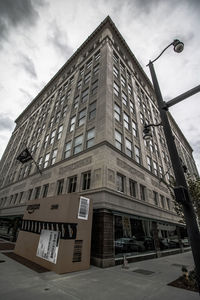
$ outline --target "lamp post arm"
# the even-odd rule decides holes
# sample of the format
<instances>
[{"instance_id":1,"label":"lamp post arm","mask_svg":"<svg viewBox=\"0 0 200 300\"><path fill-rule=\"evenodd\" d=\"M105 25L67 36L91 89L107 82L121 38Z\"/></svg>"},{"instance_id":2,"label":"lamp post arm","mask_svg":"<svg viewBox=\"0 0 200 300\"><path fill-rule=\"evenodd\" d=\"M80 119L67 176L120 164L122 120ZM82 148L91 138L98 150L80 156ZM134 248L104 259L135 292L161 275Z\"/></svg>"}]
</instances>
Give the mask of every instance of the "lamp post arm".
<instances>
[{"instance_id":1,"label":"lamp post arm","mask_svg":"<svg viewBox=\"0 0 200 300\"><path fill-rule=\"evenodd\" d=\"M158 58L159 60L159 58L170 46L174 44L174 42L171 43L166 47L164 49L154 60L149 62L150 63L145 66L149 66L151 62L152 63L155 62Z\"/></svg>"},{"instance_id":2,"label":"lamp post arm","mask_svg":"<svg viewBox=\"0 0 200 300\"><path fill-rule=\"evenodd\" d=\"M200 85L197 86L174 98L167 102L165 102L163 109L167 109L172 106L186 99L187 98L188 98L197 93L200 92Z\"/></svg>"}]
</instances>

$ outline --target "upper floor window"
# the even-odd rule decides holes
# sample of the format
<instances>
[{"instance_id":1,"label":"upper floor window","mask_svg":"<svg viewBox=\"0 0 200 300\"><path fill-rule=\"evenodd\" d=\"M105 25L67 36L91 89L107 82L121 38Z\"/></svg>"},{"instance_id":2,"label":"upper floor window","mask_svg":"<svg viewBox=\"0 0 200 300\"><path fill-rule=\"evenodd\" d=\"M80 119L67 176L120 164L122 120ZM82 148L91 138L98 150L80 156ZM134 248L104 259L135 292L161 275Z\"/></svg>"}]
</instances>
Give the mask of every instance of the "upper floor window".
<instances>
[{"instance_id":1,"label":"upper floor window","mask_svg":"<svg viewBox=\"0 0 200 300\"><path fill-rule=\"evenodd\" d=\"M122 75L121 78L121 83L124 88L126 85L126 81L124 77Z\"/></svg>"},{"instance_id":2,"label":"upper floor window","mask_svg":"<svg viewBox=\"0 0 200 300\"><path fill-rule=\"evenodd\" d=\"M136 197L136 193L137 183L134 181L130 179L129 182L130 192L130 194L132 197Z\"/></svg>"},{"instance_id":3,"label":"upper floor window","mask_svg":"<svg viewBox=\"0 0 200 300\"><path fill-rule=\"evenodd\" d=\"M114 76L118 77L119 75L119 71L114 65L113 68L113 72Z\"/></svg>"},{"instance_id":4,"label":"upper floor window","mask_svg":"<svg viewBox=\"0 0 200 300\"><path fill-rule=\"evenodd\" d=\"M63 190L64 183L64 179L61 179L57 181L57 195L58 195L62 194Z\"/></svg>"},{"instance_id":5,"label":"upper floor window","mask_svg":"<svg viewBox=\"0 0 200 300\"><path fill-rule=\"evenodd\" d=\"M115 145L118 149L122 151L122 135L119 131L115 130Z\"/></svg>"},{"instance_id":6,"label":"upper floor window","mask_svg":"<svg viewBox=\"0 0 200 300\"><path fill-rule=\"evenodd\" d=\"M45 169L48 165L50 154L51 153L47 153L45 156L44 163L44 167Z\"/></svg>"},{"instance_id":7,"label":"upper floor window","mask_svg":"<svg viewBox=\"0 0 200 300\"><path fill-rule=\"evenodd\" d=\"M80 126L85 123L86 117L86 109L82 110L80 113L79 111L78 120L78 126Z\"/></svg>"},{"instance_id":8,"label":"upper floor window","mask_svg":"<svg viewBox=\"0 0 200 300\"><path fill-rule=\"evenodd\" d=\"M122 93L122 100L123 104L127 106L128 104L128 100L127 96L123 91Z\"/></svg>"},{"instance_id":9,"label":"upper floor window","mask_svg":"<svg viewBox=\"0 0 200 300\"><path fill-rule=\"evenodd\" d=\"M81 102L83 103L87 101L89 97L89 88L88 88L82 92L81 98Z\"/></svg>"},{"instance_id":10,"label":"upper floor window","mask_svg":"<svg viewBox=\"0 0 200 300\"><path fill-rule=\"evenodd\" d=\"M121 110L119 106L115 103L114 106L114 116L116 120L120 122L121 120Z\"/></svg>"},{"instance_id":11,"label":"upper floor window","mask_svg":"<svg viewBox=\"0 0 200 300\"><path fill-rule=\"evenodd\" d=\"M86 64L86 69L89 69L91 67L92 63L92 59L90 59Z\"/></svg>"},{"instance_id":12,"label":"upper floor window","mask_svg":"<svg viewBox=\"0 0 200 300\"><path fill-rule=\"evenodd\" d=\"M95 61L99 60L100 56L101 58L100 49L99 51L95 53Z\"/></svg>"},{"instance_id":13,"label":"upper floor window","mask_svg":"<svg viewBox=\"0 0 200 300\"><path fill-rule=\"evenodd\" d=\"M89 171L87 172L82 174L82 190L85 190L90 189L91 179L91 171Z\"/></svg>"},{"instance_id":14,"label":"upper floor window","mask_svg":"<svg viewBox=\"0 0 200 300\"><path fill-rule=\"evenodd\" d=\"M140 185L140 196L141 200L144 200L145 202L146 198L146 187L142 185Z\"/></svg>"},{"instance_id":15,"label":"upper floor window","mask_svg":"<svg viewBox=\"0 0 200 300\"><path fill-rule=\"evenodd\" d=\"M141 155L140 150L136 145L135 148L135 158L138 163L141 163Z\"/></svg>"},{"instance_id":16,"label":"upper floor window","mask_svg":"<svg viewBox=\"0 0 200 300\"><path fill-rule=\"evenodd\" d=\"M115 63L118 63L119 59L119 58L114 52L113 54L113 61L114 59Z\"/></svg>"},{"instance_id":17,"label":"upper floor window","mask_svg":"<svg viewBox=\"0 0 200 300\"><path fill-rule=\"evenodd\" d=\"M43 187L43 192L42 196L43 198L47 197L48 192L49 184L45 184Z\"/></svg>"},{"instance_id":18,"label":"upper floor window","mask_svg":"<svg viewBox=\"0 0 200 300\"><path fill-rule=\"evenodd\" d=\"M71 177L70 177L68 181L68 193L72 193L76 191L77 180L77 176L76 175Z\"/></svg>"},{"instance_id":19,"label":"upper floor window","mask_svg":"<svg viewBox=\"0 0 200 300\"><path fill-rule=\"evenodd\" d=\"M96 94L98 86L98 80L96 80L96 81L92 83L91 90L91 94L94 94L92 95Z\"/></svg>"},{"instance_id":20,"label":"upper floor window","mask_svg":"<svg viewBox=\"0 0 200 300\"><path fill-rule=\"evenodd\" d=\"M89 129L91 130L87 131L86 144L86 148L89 148L93 146L94 145L95 133L95 129L93 128L94 129Z\"/></svg>"},{"instance_id":21,"label":"upper floor window","mask_svg":"<svg viewBox=\"0 0 200 300\"><path fill-rule=\"evenodd\" d=\"M95 65L97 66L94 66L93 70L93 74L96 75L98 74L99 70L99 64Z\"/></svg>"},{"instance_id":22,"label":"upper floor window","mask_svg":"<svg viewBox=\"0 0 200 300\"><path fill-rule=\"evenodd\" d=\"M65 148L64 154L64 158L68 158L70 156L71 148L71 141L70 141L66 143Z\"/></svg>"},{"instance_id":23,"label":"upper floor window","mask_svg":"<svg viewBox=\"0 0 200 300\"><path fill-rule=\"evenodd\" d=\"M82 151L83 136L84 135L79 135L81 136L76 137L74 141L74 154L79 153L81 151Z\"/></svg>"},{"instance_id":24,"label":"upper floor window","mask_svg":"<svg viewBox=\"0 0 200 300\"><path fill-rule=\"evenodd\" d=\"M57 152L59 150L55 149L54 148L52 155L51 161L51 165L53 165L54 164L56 160Z\"/></svg>"},{"instance_id":25,"label":"upper floor window","mask_svg":"<svg viewBox=\"0 0 200 300\"><path fill-rule=\"evenodd\" d=\"M158 193L154 191L153 190L153 194L154 204L158 206Z\"/></svg>"},{"instance_id":26,"label":"upper floor window","mask_svg":"<svg viewBox=\"0 0 200 300\"><path fill-rule=\"evenodd\" d=\"M41 186L37 187L35 189L35 197L33 198L38 199L40 195Z\"/></svg>"},{"instance_id":27,"label":"upper floor window","mask_svg":"<svg viewBox=\"0 0 200 300\"><path fill-rule=\"evenodd\" d=\"M132 157L132 142L130 141L126 138L125 141L125 150L126 154L130 157Z\"/></svg>"},{"instance_id":28,"label":"upper floor window","mask_svg":"<svg viewBox=\"0 0 200 300\"><path fill-rule=\"evenodd\" d=\"M89 113L88 111L89 115L88 116L89 120L90 120L94 118L95 118L96 114L96 101L92 103L89 105Z\"/></svg>"},{"instance_id":29,"label":"upper floor window","mask_svg":"<svg viewBox=\"0 0 200 300\"><path fill-rule=\"evenodd\" d=\"M117 96L119 96L119 92L120 90L118 84L117 85L114 81L113 89L114 87L114 94Z\"/></svg>"},{"instance_id":30,"label":"upper floor window","mask_svg":"<svg viewBox=\"0 0 200 300\"><path fill-rule=\"evenodd\" d=\"M75 127L75 123L76 117L75 116L71 118L70 123L70 127L69 131L72 132L73 131Z\"/></svg>"},{"instance_id":31,"label":"upper floor window","mask_svg":"<svg viewBox=\"0 0 200 300\"><path fill-rule=\"evenodd\" d=\"M91 72L90 72L86 74L84 80L84 84L85 84L90 81L91 76Z\"/></svg>"},{"instance_id":32,"label":"upper floor window","mask_svg":"<svg viewBox=\"0 0 200 300\"><path fill-rule=\"evenodd\" d=\"M122 175L118 173L117 176L117 190L120 192L125 192L125 177Z\"/></svg>"},{"instance_id":33,"label":"upper floor window","mask_svg":"<svg viewBox=\"0 0 200 300\"><path fill-rule=\"evenodd\" d=\"M124 112L124 127L128 130L130 130L130 120L128 115Z\"/></svg>"},{"instance_id":34,"label":"upper floor window","mask_svg":"<svg viewBox=\"0 0 200 300\"><path fill-rule=\"evenodd\" d=\"M49 144L53 144L55 137L56 130L55 130L51 132Z\"/></svg>"},{"instance_id":35,"label":"upper floor window","mask_svg":"<svg viewBox=\"0 0 200 300\"><path fill-rule=\"evenodd\" d=\"M61 137L63 128L63 125L60 125L58 129L57 137L58 141Z\"/></svg>"}]
</instances>

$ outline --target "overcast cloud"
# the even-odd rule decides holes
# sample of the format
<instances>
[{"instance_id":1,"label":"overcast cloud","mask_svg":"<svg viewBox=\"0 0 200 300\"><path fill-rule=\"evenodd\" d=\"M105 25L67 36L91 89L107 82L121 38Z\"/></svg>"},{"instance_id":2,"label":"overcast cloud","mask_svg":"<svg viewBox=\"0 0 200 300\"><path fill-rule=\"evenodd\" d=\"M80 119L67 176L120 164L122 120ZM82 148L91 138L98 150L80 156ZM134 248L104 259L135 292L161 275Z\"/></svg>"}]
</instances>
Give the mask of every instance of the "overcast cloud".
<instances>
[{"instance_id":1,"label":"overcast cloud","mask_svg":"<svg viewBox=\"0 0 200 300\"><path fill-rule=\"evenodd\" d=\"M199 84L200 64L200 54L199 50L200 38L199 34L200 30L200 0L194 0L106 0L79 0L75 1L59 0L54 1L50 0L0 0L0 63L1 67L0 78L0 99L1 103L0 114L0 155L2 155L14 127L14 121L22 111L66 61L104 19L108 14L110 16L149 77L149 72L146 66L149 60L155 58L166 45L176 38L182 39L185 45L184 51L180 54L176 54L170 49L154 64L157 73L164 99L168 100ZM198 94L170 108L170 111L194 150L194 156L200 168L200 129L199 125L200 115L199 95Z\"/></svg>"}]
</instances>

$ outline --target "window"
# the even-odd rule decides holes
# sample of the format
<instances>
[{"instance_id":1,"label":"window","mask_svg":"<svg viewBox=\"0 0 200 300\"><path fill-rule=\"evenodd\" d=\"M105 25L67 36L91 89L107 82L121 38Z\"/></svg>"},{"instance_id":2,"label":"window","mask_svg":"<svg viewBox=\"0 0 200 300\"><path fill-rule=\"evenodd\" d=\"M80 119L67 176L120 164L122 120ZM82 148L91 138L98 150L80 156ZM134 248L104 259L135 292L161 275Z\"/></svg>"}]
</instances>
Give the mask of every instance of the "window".
<instances>
[{"instance_id":1,"label":"window","mask_svg":"<svg viewBox=\"0 0 200 300\"><path fill-rule=\"evenodd\" d=\"M137 127L136 122L132 120L132 124L133 136L137 137L138 135Z\"/></svg>"},{"instance_id":2,"label":"window","mask_svg":"<svg viewBox=\"0 0 200 300\"><path fill-rule=\"evenodd\" d=\"M100 53L100 49L96 54L95 52L95 61L99 60L100 56L101 57Z\"/></svg>"},{"instance_id":3,"label":"window","mask_svg":"<svg viewBox=\"0 0 200 300\"><path fill-rule=\"evenodd\" d=\"M122 75L121 77L121 83L124 88L126 84L126 81L124 77Z\"/></svg>"},{"instance_id":4,"label":"window","mask_svg":"<svg viewBox=\"0 0 200 300\"><path fill-rule=\"evenodd\" d=\"M92 63L92 59L90 59L86 64L86 69L89 69L91 67Z\"/></svg>"},{"instance_id":5,"label":"window","mask_svg":"<svg viewBox=\"0 0 200 300\"><path fill-rule=\"evenodd\" d=\"M122 100L123 104L127 106L128 105L128 101L127 96L123 91L122 93Z\"/></svg>"},{"instance_id":6,"label":"window","mask_svg":"<svg viewBox=\"0 0 200 300\"><path fill-rule=\"evenodd\" d=\"M116 85L115 81L113 86L114 92L114 93L118 98L119 96L119 87L117 83Z\"/></svg>"},{"instance_id":7,"label":"window","mask_svg":"<svg viewBox=\"0 0 200 300\"><path fill-rule=\"evenodd\" d=\"M83 103L87 101L89 96L89 88L88 88L82 92L81 98L81 102Z\"/></svg>"},{"instance_id":8,"label":"window","mask_svg":"<svg viewBox=\"0 0 200 300\"><path fill-rule=\"evenodd\" d=\"M19 197L19 201L17 202L21 203L23 195L23 192L20 192Z\"/></svg>"},{"instance_id":9,"label":"window","mask_svg":"<svg viewBox=\"0 0 200 300\"><path fill-rule=\"evenodd\" d=\"M68 101L71 93L71 89L67 91L66 96L66 98Z\"/></svg>"},{"instance_id":10,"label":"window","mask_svg":"<svg viewBox=\"0 0 200 300\"><path fill-rule=\"evenodd\" d=\"M80 75L82 76L84 72L84 68L83 66L80 70Z\"/></svg>"},{"instance_id":11,"label":"window","mask_svg":"<svg viewBox=\"0 0 200 300\"><path fill-rule=\"evenodd\" d=\"M48 165L50 154L51 153L47 153L45 156L44 163L44 167L45 169Z\"/></svg>"},{"instance_id":12,"label":"window","mask_svg":"<svg viewBox=\"0 0 200 300\"><path fill-rule=\"evenodd\" d=\"M158 206L158 193L154 191L153 190L153 194L154 204Z\"/></svg>"},{"instance_id":13,"label":"window","mask_svg":"<svg viewBox=\"0 0 200 300\"><path fill-rule=\"evenodd\" d=\"M78 106L79 99L79 95L77 95L74 99L73 107L75 110Z\"/></svg>"},{"instance_id":14,"label":"window","mask_svg":"<svg viewBox=\"0 0 200 300\"><path fill-rule=\"evenodd\" d=\"M141 200L145 200L144 201L146 200L146 190L145 186L141 185L140 186L140 194Z\"/></svg>"},{"instance_id":15,"label":"window","mask_svg":"<svg viewBox=\"0 0 200 300\"><path fill-rule=\"evenodd\" d=\"M82 190L85 190L90 189L91 177L91 172L89 171L87 172L82 175Z\"/></svg>"},{"instance_id":16,"label":"window","mask_svg":"<svg viewBox=\"0 0 200 300\"><path fill-rule=\"evenodd\" d=\"M42 198L48 197L47 196L48 192L49 184L47 184L43 186L43 191Z\"/></svg>"},{"instance_id":17,"label":"window","mask_svg":"<svg viewBox=\"0 0 200 300\"><path fill-rule=\"evenodd\" d=\"M113 59L117 64L119 60L119 58L114 52L113 55Z\"/></svg>"},{"instance_id":18,"label":"window","mask_svg":"<svg viewBox=\"0 0 200 300\"><path fill-rule=\"evenodd\" d=\"M77 83L77 89L80 89L81 88L82 80L81 78ZM89 72L88 74L90 74Z\"/></svg>"},{"instance_id":19,"label":"window","mask_svg":"<svg viewBox=\"0 0 200 300\"><path fill-rule=\"evenodd\" d=\"M69 178L68 183L68 193L72 193L76 191L77 180L77 176L76 175L74 176Z\"/></svg>"},{"instance_id":20,"label":"window","mask_svg":"<svg viewBox=\"0 0 200 300\"><path fill-rule=\"evenodd\" d=\"M125 72L125 67L121 62L120 64L120 68L122 72Z\"/></svg>"},{"instance_id":21,"label":"window","mask_svg":"<svg viewBox=\"0 0 200 300\"><path fill-rule=\"evenodd\" d=\"M154 160L153 163L154 174L158 176L158 166L156 162Z\"/></svg>"},{"instance_id":22,"label":"window","mask_svg":"<svg viewBox=\"0 0 200 300\"><path fill-rule=\"evenodd\" d=\"M164 175L163 167L161 166L159 166L159 172L161 179Z\"/></svg>"},{"instance_id":23,"label":"window","mask_svg":"<svg viewBox=\"0 0 200 300\"><path fill-rule=\"evenodd\" d=\"M119 106L115 103L114 106L114 116L116 120L120 122L121 120L121 110Z\"/></svg>"},{"instance_id":24,"label":"window","mask_svg":"<svg viewBox=\"0 0 200 300\"><path fill-rule=\"evenodd\" d=\"M136 197L136 193L137 183L134 181L130 179L129 182L130 192L130 194L132 197Z\"/></svg>"},{"instance_id":25,"label":"window","mask_svg":"<svg viewBox=\"0 0 200 300\"><path fill-rule=\"evenodd\" d=\"M130 109L131 113L135 114L135 109L134 105L132 101L130 101Z\"/></svg>"},{"instance_id":26,"label":"window","mask_svg":"<svg viewBox=\"0 0 200 300\"><path fill-rule=\"evenodd\" d=\"M79 135L81 136L76 137L74 141L74 154L78 153L82 150L83 136L84 135Z\"/></svg>"},{"instance_id":27,"label":"window","mask_svg":"<svg viewBox=\"0 0 200 300\"><path fill-rule=\"evenodd\" d=\"M90 72L86 74L84 79L84 83L85 85L88 81L89 83L89 81L91 77L91 72Z\"/></svg>"},{"instance_id":28,"label":"window","mask_svg":"<svg viewBox=\"0 0 200 300\"><path fill-rule=\"evenodd\" d=\"M122 151L122 134L116 130L115 131L115 145L118 149Z\"/></svg>"},{"instance_id":29,"label":"window","mask_svg":"<svg viewBox=\"0 0 200 300\"><path fill-rule=\"evenodd\" d=\"M125 150L126 154L130 157L132 157L132 142L127 139L125 139Z\"/></svg>"},{"instance_id":30,"label":"window","mask_svg":"<svg viewBox=\"0 0 200 300\"><path fill-rule=\"evenodd\" d=\"M161 204L162 208L165 208L164 200L164 196L162 195L160 195Z\"/></svg>"},{"instance_id":31,"label":"window","mask_svg":"<svg viewBox=\"0 0 200 300\"><path fill-rule=\"evenodd\" d=\"M152 153L155 152L153 142L150 138L149 142L150 150Z\"/></svg>"},{"instance_id":32,"label":"window","mask_svg":"<svg viewBox=\"0 0 200 300\"><path fill-rule=\"evenodd\" d=\"M54 149L52 155L51 161L51 165L53 165L55 163L57 154L57 149Z\"/></svg>"},{"instance_id":33,"label":"window","mask_svg":"<svg viewBox=\"0 0 200 300\"><path fill-rule=\"evenodd\" d=\"M150 157L148 156L147 155L147 160L148 170L152 172L152 161Z\"/></svg>"},{"instance_id":34,"label":"window","mask_svg":"<svg viewBox=\"0 0 200 300\"><path fill-rule=\"evenodd\" d=\"M58 141L61 137L63 128L63 125L60 125L58 129L57 137Z\"/></svg>"},{"instance_id":35,"label":"window","mask_svg":"<svg viewBox=\"0 0 200 300\"><path fill-rule=\"evenodd\" d=\"M71 146L71 141L70 141L66 143L65 148L64 154L64 158L68 158L70 156Z\"/></svg>"},{"instance_id":36,"label":"window","mask_svg":"<svg viewBox=\"0 0 200 300\"><path fill-rule=\"evenodd\" d=\"M142 163L141 162L140 150L136 145L135 147L135 158L138 163Z\"/></svg>"},{"instance_id":37,"label":"window","mask_svg":"<svg viewBox=\"0 0 200 300\"><path fill-rule=\"evenodd\" d=\"M87 132L86 143L86 148L89 148L93 146L94 144L95 133L95 129L94 128L92 129Z\"/></svg>"},{"instance_id":38,"label":"window","mask_svg":"<svg viewBox=\"0 0 200 300\"><path fill-rule=\"evenodd\" d=\"M78 126L80 126L85 123L86 117L86 109L82 110L80 113L79 111L78 120Z\"/></svg>"},{"instance_id":39,"label":"window","mask_svg":"<svg viewBox=\"0 0 200 300\"><path fill-rule=\"evenodd\" d=\"M36 187L35 190L35 195L34 199L38 199L40 194L40 191L41 187L39 186L40 187Z\"/></svg>"},{"instance_id":40,"label":"window","mask_svg":"<svg viewBox=\"0 0 200 300\"><path fill-rule=\"evenodd\" d=\"M64 118L66 116L67 112L67 105L63 107L62 114L62 118Z\"/></svg>"},{"instance_id":41,"label":"window","mask_svg":"<svg viewBox=\"0 0 200 300\"><path fill-rule=\"evenodd\" d=\"M58 195L62 194L64 182L64 179L60 179L62 180L58 180L57 183L57 195Z\"/></svg>"},{"instance_id":42,"label":"window","mask_svg":"<svg viewBox=\"0 0 200 300\"><path fill-rule=\"evenodd\" d=\"M55 137L56 130L55 130L51 132L49 144L51 144L49 145L53 144Z\"/></svg>"},{"instance_id":43,"label":"window","mask_svg":"<svg viewBox=\"0 0 200 300\"><path fill-rule=\"evenodd\" d=\"M125 188L125 177L122 175L118 173L117 176L117 189L119 192L123 192L124 194Z\"/></svg>"},{"instance_id":44,"label":"window","mask_svg":"<svg viewBox=\"0 0 200 300\"><path fill-rule=\"evenodd\" d=\"M160 157L159 148L158 150L158 145L155 143L154 145L157 156Z\"/></svg>"},{"instance_id":45,"label":"window","mask_svg":"<svg viewBox=\"0 0 200 300\"><path fill-rule=\"evenodd\" d=\"M76 117L75 116L71 118L70 123L70 127L69 131L72 132L73 131L75 127L75 123Z\"/></svg>"},{"instance_id":46,"label":"window","mask_svg":"<svg viewBox=\"0 0 200 300\"><path fill-rule=\"evenodd\" d=\"M140 118L141 124L144 124L144 116L140 111Z\"/></svg>"},{"instance_id":47,"label":"window","mask_svg":"<svg viewBox=\"0 0 200 300\"><path fill-rule=\"evenodd\" d=\"M119 75L119 71L114 65L113 68L113 72L114 76L118 77Z\"/></svg>"},{"instance_id":48,"label":"window","mask_svg":"<svg viewBox=\"0 0 200 300\"><path fill-rule=\"evenodd\" d=\"M14 196L14 199L13 204L15 204L17 202L18 194L17 192Z\"/></svg>"},{"instance_id":49,"label":"window","mask_svg":"<svg viewBox=\"0 0 200 300\"><path fill-rule=\"evenodd\" d=\"M97 66L94 66L93 70L93 74L96 75L98 74L99 70L99 64L95 65Z\"/></svg>"},{"instance_id":50,"label":"window","mask_svg":"<svg viewBox=\"0 0 200 300\"><path fill-rule=\"evenodd\" d=\"M124 111L124 127L128 130L130 130L130 122L129 117Z\"/></svg>"},{"instance_id":51,"label":"window","mask_svg":"<svg viewBox=\"0 0 200 300\"><path fill-rule=\"evenodd\" d=\"M56 114L55 118L54 123L57 123L59 120L61 112L59 110Z\"/></svg>"},{"instance_id":52,"label":"window","mask_svg":"<svg viewBox=\"0 0 200 300\"><path fill-rule=\"evenodd\" d=\"M42 168L42 157L43 159L42 155L40 158L39 156L38 163L38 167L41 168Z\"/></svg>"},{"instance_id":53,"label":"window","mask_svg":"<svg viewBox=\"0 0 200 300\"><path fill-rule=\"evenodd\" d=\"M92 83L91 92L91 94L94 94L92 95L96 94L98 86L98 80L96 80L96 81Z\"/></svg>"},{"instance_id":54,"label":"window","mask_svg":"<svg viewBox=\"0 0 200 300\"><path fill-rule=\"evenodd\" d=\"M32 196L33 189L29 189L28 194L28 201L31 200L31 196Z\"/></svg>"},{"instance_id":55,"label":"window","mask_svg":"<svg viewBox=\"0 0 200 300\"><path fill-rule=\"evenodd\" d=\"M168 198L166 198L166 201L168 210L170 210L170 199Z\"/></svg>"},{"instance_id":56,"label":"window","mask_svg":"<svg viewBox=\"0 0 200 300\"><path fill-rule=\"evenodd\" d=\"M132 86L131 88L130 84L128 84L128 91L129 95L132 95Z\"/></svg>"},{"instance_id":57,"label":"window","mask_svg":"<svg viewBox=\"0 0 200 300\"><path fill-rule=\"evenodd\" d=\"M96 117L96 101L92 103L89 105L89 117L88 115L89 120L90 120Z\"/></svg>"}]
</instances>

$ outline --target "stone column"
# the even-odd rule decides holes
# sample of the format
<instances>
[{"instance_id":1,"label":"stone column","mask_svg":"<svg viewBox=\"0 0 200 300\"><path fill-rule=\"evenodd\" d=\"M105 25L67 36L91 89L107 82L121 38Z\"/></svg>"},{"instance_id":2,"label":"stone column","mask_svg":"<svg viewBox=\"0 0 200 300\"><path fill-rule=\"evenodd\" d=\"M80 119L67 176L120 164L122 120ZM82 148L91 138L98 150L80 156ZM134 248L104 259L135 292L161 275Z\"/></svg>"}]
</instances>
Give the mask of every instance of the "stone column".
<instances>
[{"instance_id":1,"label":"stone column","mask_svg":"<svg viewBox=\"0 0 200 300\"><path fill-rule=\"evenodd\" d=\"M95 211L94 210L93 217L92 240L91 249L91 263L95 265L103 268L115 265L114 256L114 233L113 222L114 218L113 213L108 210L104 209L100 209Z\"/></svg>"},{"instance_id":2,"label":"stone column","mask_svg":"<svg viewBox=\"0 0 200 300\"><path fill-rule=\"evenodd\" d=\"M161 256L160 245L159 239L158 236L157 222L153 221L152 223L152 227L153 237L155 249L157 257L160 257Z\"/></svg>"}]
</instances>

